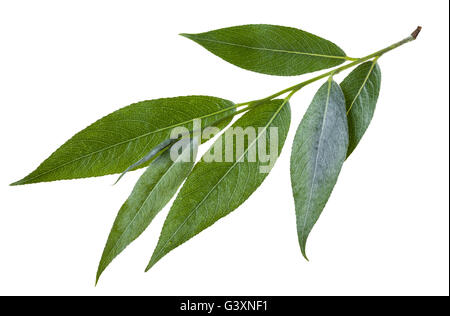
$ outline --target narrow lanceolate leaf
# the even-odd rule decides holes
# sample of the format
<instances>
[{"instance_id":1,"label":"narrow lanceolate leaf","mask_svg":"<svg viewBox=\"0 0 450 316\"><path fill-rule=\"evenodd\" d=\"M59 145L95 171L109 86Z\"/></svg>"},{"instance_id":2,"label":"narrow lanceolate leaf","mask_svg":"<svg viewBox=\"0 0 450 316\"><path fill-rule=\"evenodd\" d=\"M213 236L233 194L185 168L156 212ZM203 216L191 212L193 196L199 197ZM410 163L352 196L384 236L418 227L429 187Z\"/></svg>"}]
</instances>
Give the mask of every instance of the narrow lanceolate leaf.
<instances>
[{"instance_id":1,"label":"narrow lanceolate leaf","mask_svg":"<svg viewBox=\"0 0 450 316\"><path fill-rule=\"evenodd\" d=\"M284 76L298 75L336 66L344 62L347 58L343 50L331 42L322 38L301 30L289 27L262 24L258 25L245 25L225 28L197 34L180 34L201 45L212 53L237 66L245 69L265 74Z\"/></svg>"},{"instance_id":2,"label":"narrow lanceolate leaf","mask_svg":"<svg viewBox=\"0 0 450 316\"><path fill-rule=\"evenodd\" d=\"M75 135L58 149L33 172L21 180L12 184L16 185L59 180L100 176L109 174L120 173L141 159L153 148L170 137L171 130L175 127L185 127L192 131L194 119L201 118L202 126L207 126L222 118L227 117L235 111L234 104L230 101L218 98L206 96L186 96L184 97L166 98L140 102L128 106L109 114ZM228 119L221 121L221 129L230 122L231 116Z\"/></svg>"},{"instance_id":3,"label":"narrow lanceolate leaf","mask_svg":"<svg viewBox=\"0 0 450 316\"><path fill-rule=\"evenodd\" d=\"M281 151L287 134L290 122L290 109L287 102L280 100L275 100L256 107L245 114L223 133L194 168L181 189L171 209L165 222L156 248L148 265L147 270L169 252L194 236L234 210L246 200L261 184ZM238 137L243 134L247 134L245 138ZM270 159L265 156L272 152Z\"/></svg>"},{"instance_id":4,"label":"narrow lanceolate leaf","mask_svg":"<svg viewBox=\"0 0 450 316\"><path fill-rule=\"evenodd\" d=\"M141 159L130 166L124 171L122 172L116 181L115 184L128 172L136 169L140 166L145 164L146 162L150 161L159 154L169 147L177 141L177 139L166 139L166 140L156 146L152 149L142 158Z\"/></svg>"},{"instance_id":5,"label":"narrow lanceolate leaf","mask_svg":"<svg viewBox=\"0 0 450 316\"><path fill-rule=\"evenodd\" d=\"M97 272L97 281L102 273L112 260L143 232L162 208L167 204L191 170L194 164L197 151L197 141L194 139L182 139L173 146L182 150L180 155L171 157L171 149L166 150L152 162L136 184L130 196L120 209L112 228L102 255Z\"/></svg>"},{"instance_id":6,"label":"narrow lanceolate leaf","mask_svg":"<svg viewBox=\"0 0 450 316\"><path fill-rule=\"evenodd\" d=\"M345 100L339 85L330 79L319 89L301 122L295 136L291 156L291 178L297 221L298 238L302 253L306 257L305 247L307 238L312 228L318 219L333 189L346 156L348 145L348 131L345 107Z\"/></svg>"},{"instance_id":7,"label":"narrow lanceolate leaf","mask_svg":"<svg viewBox=\"0 0 450 316\"><path fill-rule=\"evenodd\" d=\"M360 65L351 72L343 81L340 85L345 95L347 116L349 131L349 145L347 157L353 152L367 129L370 123L374 113L380 89L381 79L381 71L376 61L370 61Z\"/></svg>"}]
</instances>

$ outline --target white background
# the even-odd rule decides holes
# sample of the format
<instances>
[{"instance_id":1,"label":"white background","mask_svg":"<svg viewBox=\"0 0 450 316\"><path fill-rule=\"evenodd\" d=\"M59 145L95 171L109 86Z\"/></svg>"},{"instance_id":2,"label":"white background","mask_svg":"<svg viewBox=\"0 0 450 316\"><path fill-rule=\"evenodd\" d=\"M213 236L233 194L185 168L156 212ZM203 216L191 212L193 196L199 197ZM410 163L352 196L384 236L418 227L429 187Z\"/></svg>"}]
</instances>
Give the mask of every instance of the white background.
<instances>
[{"instance_id":1,"label":"white background","mask_svg":"<svg viewBox=\"0 0 450 316\"><path fill-rule=\"evenodd\" d=\"M121 295L449 295L449 144L448 1L221 1L2 1L0 5L0 167L0 294ZM140 100L191 94L207 94L241 102L265 96L310 77L274 77L249 72L228 64L187 39L176 35L181 32L197 33L223 27L251 23L277 24L301 28L337 43L352 57L363 56L406 37L418 24L424 27L419 39L385 55L379 61L383 75L381 91L374 119L361 143L344 166L337 185L308 242L309 264L301 257L297 241L294 210L289 177L289 155L295 129L320 83L309 86L291 100L293 116L290 133L280 159L259 190L237 210L165 257L146 274L144 269L156 244L168 207L161 212L143 235L120 255L104 273L98 286L94 287L95 273L108 233L119 208L130 192L141 171L129 174L116 186L112 186L116 176L11 187L7 184L23 177L73 134L100 117L121 107ZM335 78L341 82L345 73Z\"/></svg>"}]
</instances>

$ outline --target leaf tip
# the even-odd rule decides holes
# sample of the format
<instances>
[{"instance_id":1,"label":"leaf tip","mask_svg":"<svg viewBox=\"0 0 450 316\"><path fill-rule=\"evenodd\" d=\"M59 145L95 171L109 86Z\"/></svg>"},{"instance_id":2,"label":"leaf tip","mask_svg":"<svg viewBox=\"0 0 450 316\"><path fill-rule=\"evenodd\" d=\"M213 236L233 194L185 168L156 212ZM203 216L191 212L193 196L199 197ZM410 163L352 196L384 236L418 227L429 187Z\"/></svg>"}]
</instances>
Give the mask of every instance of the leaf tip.
<instances>
[{"instance_id":1,"label":"leaf tip","mask_svg":"<svg viewBox=\"0 0 450 316\"><path fill-rule=\"evenodd\" d=\"M122 173L112 185L113 186L114 186L118 183L125 173Z\"/></svg>"},{"instance_id":2,"label":"leaf tip","mask_svg":"<svg viewBox=\"0 0 450 316\"><path fill-rule=\"evenodd\" d=\"M153 255L149 262L144 272L148 272L156 263L156 262L160 260L155 258L156 257L153 257Z\"/></svg>"},{"instance_id":3,"label":"leaf tip","mask_svg":"<svg viewBox=\"0 0 450 316\"><path fill-rule=\"evenodd\" d=\"M154 264L151 260L145 269L144 272L148 272Z\"/></svg>"},{"instance_id":4,"label":"leaf tip","mask_svg":"<svg viewBox=\"0 0 450 316\"><path fill-rule=\"evenodd\" d=\"M301 250L301 252L305 260L308 262L310 261L306 254L306 250L305 247L302 247Z\"/></svg>"},{"instance_id":5,"label":"leaf tip","mask_svg":"<svg viewBox=\"0 0 450 316\"><path fill-rule=\"evenodd\" d=\"M299 238L299 242L301 253L305 260L309 262L309 259L307 255L306 254L306 243L307 235L305 238L303 235L303 238Z\"/></svg>"},{"instance_id":6,"label":"leaf tip","mask_svg":"<svg viewBox=\"0 0 450 316\"><path fill-rule=\"evenodd\" d=\"M190 39L192 39L192 38L194 34L186 33L179 33L180 36Z\"/></svg>"},{"instance_id":7,"label":"leaf tip","mask_svg":"<svg viewBox=\"0 0 450 316\"><path fill-rule=\"evenodd\" d=\"M95 287L97 286L101 275L104 269L101 269L100 265L97 271L95 282Z\"/></svg>"},{"instance_id":8,"label":"leaf tip","mask_svg":"<svg viewBox=\"0 0 450 316\"><path fill-rule=\"evenodd\" d=\"M26 182L22 179L23 180L19 180L9 184L9 186L16 186L25 184Z\"/></svg>"}]
</instances>

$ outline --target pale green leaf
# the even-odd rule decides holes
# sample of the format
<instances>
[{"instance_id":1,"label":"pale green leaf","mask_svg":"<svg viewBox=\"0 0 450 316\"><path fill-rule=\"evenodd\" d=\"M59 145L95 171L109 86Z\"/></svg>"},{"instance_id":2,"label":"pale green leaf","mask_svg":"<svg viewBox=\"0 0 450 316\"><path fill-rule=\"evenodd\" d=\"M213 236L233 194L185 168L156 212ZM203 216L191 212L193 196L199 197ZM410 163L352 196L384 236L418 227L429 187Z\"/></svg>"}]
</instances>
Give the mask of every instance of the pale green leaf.
<instances>
[{"instance_id":1,"label":"pale green leaf","mask_svg":"<svg viewBox=\"0 0 450 316\"><path fill-rule=\"evenodd\" d=\"M271 144L277 149L273 162L281 151L287 134L290 122L290 109L287 102L280 100L275 100L268 103L259 105L245 114L233 124L232 128L241 127L243 131L249 131L259 127L252 138L247 137L241 152L235 141L231 146L224 147L231 128L224 132L202 159L194 168L181 189L172 207L164 224L158 243L148 266L147 270L169 252L194 236L234 210L240 205L256 190L266 177L268 170L262 170L270 163L264 162L260 152L269 153ZM224 162L216 161L210 161L209 156L219 152ZM275 129L278 133L277 142L270 137ZM231 159L226 159L226 152L231 153ZM217 144L221 144L218 149L214 150Z\"/></svg>"},{"instance_id":2,"label":"pale green leaf","mask_svg":"<svg viewBox=\"0 0 450 316\"><path fill-rule=\"evenodd\" d=\"M348 156L353 152L367 129L372 119L375 109L380 89L381 81L381 71L376 61L369 61L360 65L351 72L343 81L340 85L343 91L346 101L347 116L349 131L349 141Z\"/></svg>"},{"instance_id":3,"label":"pale green leaf","mask_svg":"<svg viewBox=\"0 0 450 316\"><path fill-rule=\"evenodd\" d=\"M306 257L305 247L307 238L312 228L318 219L334 187L346 156L348 145L348 131L345 107L345 100L339 85L330 79L318 91L314 97L297 130L292 147L290 171L297 221L298 238L302 253Z\"/></svg>"},{"instance_id":4,"label":"pale green leaf","mask_svg":"<svg viewBox=\"0 0 450 316\"><path fill-rule=\"evenodd\" d=\"M13 185L99 176L122 172L142 158L153 148L170 137L171 130L175 127L185 127L192 130L194 119L201 118L202 126L207 126L224 117L229 117L218 125L222 128L228 124L232 118L230 114L235 112L234 104L230 101L218 98L206 96L185 96L183 97L167 98L145 101L133 104L116 111L102 118L74 136L58 149L33 172Z\"/></svg>"},{"instance_id":5,"label":"pale green leaf","mask_svg":"<svg viewBox=\"0 0 450 316\"><path fill-rule=\"evenodd\" d=\"M173 146L181 147L181 154L177 157L171 157L171 149L167 149L151 163L147 169L137 182L131 194L119 211L110 233L100 261L97 273L97 282L101 274L116 256L122 251L143 232L162 208L167 204L191 170L194 164L197 151L197 142L195 138L193 139L182 139Z\"/></svg>"},{"instance_id":6,"label":"pale green leaf","mask_svg":"<svg viewBox=\"0 0 450 316\"><path fill-rule=\"evenodd\" d=\"M173 144L178 140L176 139L166 139L166 140L156 146L152 149L142 158L141 159L130 166L124 171L122 172L114 184L117 184L123 176L127 173L132 170L134 170L155 158L155 157Z\"/></svg>"},{"instance_id":7,"label":"pale green leaf","mask_svg":"<svg viewBox=\"0 0 450 316\"><path fill-rule=\"evenodd\" d=\"M336 66L344 62L347 58L343 50L331 42L315 35L295 28L273 25L260 24L256 25L246 25L230 27L197 34L180 34L201 45L212 53L232 64L245 69L265 74L284 76L298 75Z\"/></svg>"}]
</instances>

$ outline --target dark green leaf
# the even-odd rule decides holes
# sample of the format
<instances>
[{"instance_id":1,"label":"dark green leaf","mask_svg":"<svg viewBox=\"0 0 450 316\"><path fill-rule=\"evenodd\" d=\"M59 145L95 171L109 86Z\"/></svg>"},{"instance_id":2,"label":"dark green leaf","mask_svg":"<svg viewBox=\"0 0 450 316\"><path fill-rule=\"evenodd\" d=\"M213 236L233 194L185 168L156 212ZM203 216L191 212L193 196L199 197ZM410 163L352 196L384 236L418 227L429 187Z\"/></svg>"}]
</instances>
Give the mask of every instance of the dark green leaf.
<instances>
[{"instance_id":1,"label":"dark green leaf","mask_svg":"<svg viewBox=\"0 0 450 316\"><path fill-rule=\"evenodd\" d=\"M100 261L97 273L97 282L101 274L113 259L143 232L162 208L167 204L191 170L194 164L197 150L197 140L183 139L173 146L181 147L182 153L174 160L172 160L170 148L166 150L152 162L136 184L130 196L120 209L112 228Z\"/></svg>"},{"instance_id":2,"label":"dark green leaf","mask_svg":"<svg viewBox=\"0 0 450 316\"><path fill-rule=\"evenodd\" d=\"M289 27L262 24L258 25L246 25L230 27L197 34L180 34L203 46L212 53L227 61L241 68L265 74L284 76L298 75L336 66L344 62L347 58L344 52L336 45L329 41L304 31Z\"/></svg>"},{"instance_id":3,"label":"dark green leaf","mask_svg":"<svg viewBox=\"0 0 450 316\"><path fill-rule=\"evenodd\" d=\"M314 97L297 130L294 140L291 156L291 181L296 210L298 237L302 253L306 257L305 247L307 238L312 228L318 219L333 189L346 156L348 145L348 131L345 107L345 100L340 86L330 79L318 91Z\"/></svg>"},{"instance_id":4,"label":"dark green leaf","mask_svg":"<svg viewBox=\"0 0 450 316\"><path fill-rule=\"evenodd\" d=\"M253 128L262 127L255 132L254 137L247 137L240 151L236 141L233 141L233 146L224 146L231 134L229 129L223 133L198 164L194 168L181 189L172 207L164 224L158 243L148 266L147 270L169 252L194 236L234 210L240 205L256 190L266 177L268 170L264 170L260 167L267 167L267 163L262 162L263 158L261 153L264 149L267 154L271 147L276 150L272 164L277 157L283 146L288 130L290 122L290 109L288 103L281 100L275 100L268 103L257 106L245 114L231 126L234 128L241 127L243 131L249 131ZM221 157L227 157L227 152L231 154L228 159L222 159L227 162L210 161L208 157L219 152ZM277 142L272 137L275 129L278 133ZM214 150L217 145L218 149Z\"/></svg>"},{"instance_id":5,"label":"dark green leaf","mask_svg":"<svg viewBox=\"0 0 450 316\"><path fill-rule=\"evenodd\" d=\"M343 91L346 101L347 116L349 131L349 145L347 157L351 154L358 144L368 127L370 123L374 113L380 89L381 79L381 70L376 62L369 61L360 65L351 72L343 81L340 85Z\"/></svg>"},{"instance_id":6,"label":"dark green leaf","mask_svg":"<svg viewBox=\"0 0 450 316\"><path fill-rule=\"evenodd\" d=\"M234 105L231 101L207 96L184 96L186 97L166 98L140 102L125 107L108 115L94 123L74 136L58 149L33 172L21 180L12 184L15 185L69 179L91 177L117 173L121 173L134 163L143 157L153 148L168 138L173 127L184 126L192 131L194 118L201 118L202 126L206 126L224 117L228 116L235 111ZM233 117L222 121L219 127L224 128Z\"/></svg>"}]
</instances>

